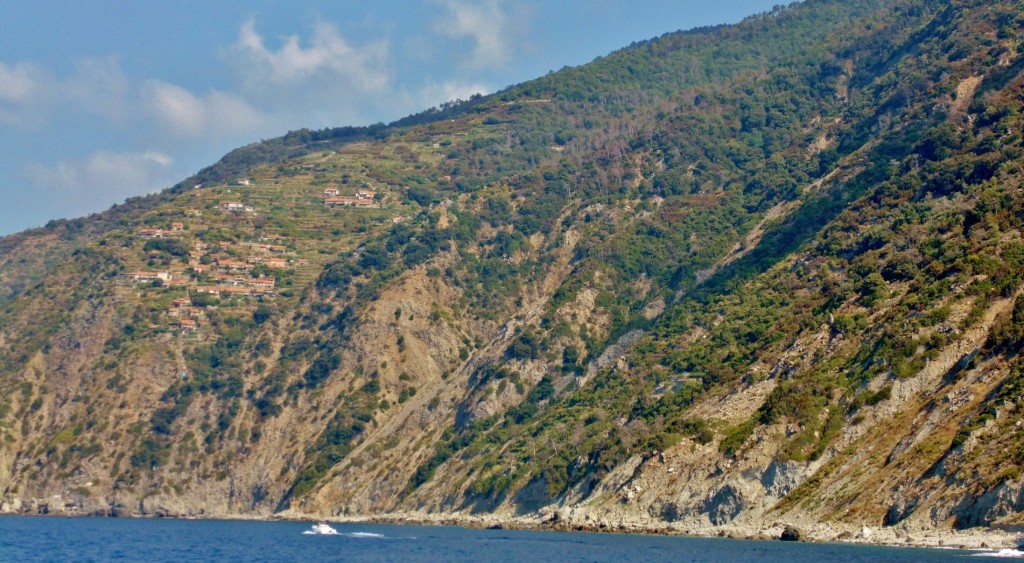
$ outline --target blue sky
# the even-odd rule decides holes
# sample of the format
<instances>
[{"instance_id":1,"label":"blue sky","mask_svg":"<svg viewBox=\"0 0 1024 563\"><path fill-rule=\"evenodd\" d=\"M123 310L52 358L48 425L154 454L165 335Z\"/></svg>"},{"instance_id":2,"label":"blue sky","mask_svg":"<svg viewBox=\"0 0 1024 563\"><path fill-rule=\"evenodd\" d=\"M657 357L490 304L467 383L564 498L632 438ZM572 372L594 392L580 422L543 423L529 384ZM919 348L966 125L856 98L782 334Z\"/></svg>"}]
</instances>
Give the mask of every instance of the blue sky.
<instances>
[{"instance_id":1,"label":"blue sky","mask_svg":"<svg viewBox=\"0 0 1024 563\"><path fill-rule=\"evenodd\" d=\"M44 224L49 220L101 211L129 197L159 191L212 163L233 147L299 129L388 122L449 100L497 90L566 66L579 65L631 43L680 29L735 22L748 15L768 10L780 0L345 0L164 1L128 2L121 0L0 0L0 202L0 235Z\"/></svg>"}]
</instances>

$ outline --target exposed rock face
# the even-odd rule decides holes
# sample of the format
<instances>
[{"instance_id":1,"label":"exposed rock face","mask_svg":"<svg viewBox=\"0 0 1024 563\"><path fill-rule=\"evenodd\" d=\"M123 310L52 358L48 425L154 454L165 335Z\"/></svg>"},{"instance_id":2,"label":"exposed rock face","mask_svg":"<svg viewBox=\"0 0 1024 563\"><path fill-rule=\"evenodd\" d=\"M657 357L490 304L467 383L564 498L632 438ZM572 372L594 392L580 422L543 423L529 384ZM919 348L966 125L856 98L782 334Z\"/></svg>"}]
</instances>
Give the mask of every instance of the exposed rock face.
<instances>
[{"instance_id":1,"label":"exposed rock face","mask_svg":"<svg viewBox=\"0 0 1024 563\"><path fill-rule=\"evenodd\" d=\"M1010 516L1018 515L1024 511L1024 482L1018 480L1014 482L1003 482L994 488L977 497L968 496L956 505L950 508L951 515L956 518L957 527L968 528L986 525L993 522L998 522Z\"/></svg>"},{"instance_id":2,"label":"exposed rock face","mask_svg":"<svg viewBox=\"0 0 1024 563\"><path fill-rule=\"evenodd\" d=\"M773 462L768 466L763 475L761 482L765 489L766 494L772 497L780 499L787 495L806 479L807 473L807 465L794 462Z\"/></svg>"},{"instance_id":3,"label":"exposed rock face","mask_svg":"<svg viewBox=\"0 0 1024 563\"><path fill-rule=\"evenodd\" d=\"M710 498L705 501L701 507L701 512L706 513L711 523L716 526L723 525L731 521L739 515L746 507L745 503L740 493L734 485L727 485L718 491Z\"/></svg>"}]
</instances>

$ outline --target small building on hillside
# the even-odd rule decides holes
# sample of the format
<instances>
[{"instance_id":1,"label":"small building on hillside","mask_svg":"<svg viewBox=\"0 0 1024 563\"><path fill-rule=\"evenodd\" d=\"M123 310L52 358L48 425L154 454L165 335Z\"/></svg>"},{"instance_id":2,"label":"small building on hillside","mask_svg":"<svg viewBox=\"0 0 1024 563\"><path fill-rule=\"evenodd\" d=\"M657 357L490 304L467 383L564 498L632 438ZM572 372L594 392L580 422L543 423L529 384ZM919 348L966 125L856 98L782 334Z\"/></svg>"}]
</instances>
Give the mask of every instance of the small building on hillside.
<instances>
[{"instance_id":1,"label":"small building on hillside","mask_svg":"<svg viewBox=\"0 0 1024 563\"><path fill-rule=\"evenodd\" d=\"M153 280L168 281L171 279L171 274L166 271L160 272L138 271L125 273L125 277L133 281L155 281Z\"/></svg>"},{"instance_id":2,"label":"small building on hillside","mask_svg":"<svg viewBox=\"0 0 1024 563\"><path fill-rule=\"evenodd\" d=\"M181 298L175 298L171 304L173 308L191 307L191 299L187 297L183 297Z\"/></svg>"},{"instance_id":3,"label":"small building on hillside","mask_svg":"<svg viewBox=\"0 0 1024 563\"><path fill-rule=\"evenodd\" d=\"M217 261L217 265L222 268L232 271L246 271L251 270L253 266L249 263L235 260L221 259Z\"/></svg>"},{"instance_id":4,"label":"small building on hillside","mask_svg":"<svg viewBox=\"0 0 1024 563\"><path fill-rule=\"evenodd\" d=\"M217 274L212 277L214 281L221 285L230 285L234 286L243 285L249 280L246 276L238 274Z\"/></svg>"},{"instance_id":5,"label":"small building on hillside","mask_svg":"<svg viewBox=\"0 0 1024 563\"><path fill-rule=\"evenodd\" d=\"M272 277L268 277L264 276L259 278L253 279L248 280L247 285L254 288L263 289L274 289L276 280Z\"/></svg>"},{"instance_id":6,"label":"small building on hillside","mask_svg":"<svg viewBox=\"0 0 1024 563\"><path fill-rule=\"evenodd\" d=\"M191 284L191 278L187 276L181 275L171 275L166 283L171 286L187 286Z\"/></svg>"},{"instance_id":7,"label":"small building on hillside","mask_svg":"<svg viewBox=\"0 0 1024 563\"><path fill-rule=\"evenodd\" d=\"M373 207L375 205L373 200L369 199L354 197L347 197L343 196L341 197L328 198L324 200L325 205L330 206L358 207L365 208Z\"/></svg>"},{"instance_id":8,"label":"small building on hillside","mask_svg":"<svg viewBox=\"0 0 1024 563\"><path fill-rule=\"evenodd\" d=\"M281 245L277 245L257 243L251 243L250 248L255 251L259 251L265 253L282 253L287 250L285 246Z\"/></svg>"},{"instance_id":9,"label":"small building on hillside","mask_svg":"<svg viewBox=\"0 0 1024 563\"><path fill-rule=\"evenodd\" d=\"M200 286L196 288L197 292L223 296L230 296L234 295L241 296L253 296L258 297L274 295L273 289L260 288L249 286L218 285L216 286Z\"/></svg>"}]
</instances>

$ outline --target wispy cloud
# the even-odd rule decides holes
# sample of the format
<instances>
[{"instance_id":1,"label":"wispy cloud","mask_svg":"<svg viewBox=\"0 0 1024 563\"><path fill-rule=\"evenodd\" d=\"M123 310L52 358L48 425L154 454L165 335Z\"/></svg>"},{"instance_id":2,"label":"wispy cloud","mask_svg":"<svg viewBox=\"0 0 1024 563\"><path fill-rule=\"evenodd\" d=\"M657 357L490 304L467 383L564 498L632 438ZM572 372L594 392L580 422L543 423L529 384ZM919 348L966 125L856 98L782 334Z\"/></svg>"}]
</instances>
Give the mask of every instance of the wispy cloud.
<instances>
[{"instance_id":1,"label":"wispy cloud","mask_svg":"<svg viewBox=\"0 0 1024 563\"><path fill-rule=\"evenodd\" d=\"M365 123L382 108L390 108L397 97L392 84L390 42L385 38L358 45L345 38L334 24L322 21L314 23L307 35L290 35L276 42L260 34L254 19L241 24L236 42L222 52L222 56L235 78L237 94L262 111L267 118L264 124L281 132L300 127L323 127L336 125Z\"/></svg>"},{"instance_id":2,"label":"wispy cloud","mask_svg":"<svg viewBox=\"0 0 1024 563\"><path fill-rule=\"evenodd\" d=\"M123 119L131 115L133 104L128 100L133 88L131 82L124 73L119 60L115 55L101 58L86 58L79 61L76 65L75 73L61 86L60 90L66 101L74 103L81 108L93 113L109 118Z\"/></svg>"},{"instance_id":3,"label":"wispy cloud","mask_svg":"<svg viewBox=\"0 0 1024 563\"><path fill-rule=\"evenodd\" d=\"M491 91L488 87L480 83L461 82L456 80L429 84L421 88L419 98L413 102L423 108L434 106L457 99L466 100L475 94L485 94Z\"/></svg>"},{"instance_id":4,"label":"wispy cloud","mask_svg":"<svg viewBox=\"0 0 1024 563\"><path fill-rule=\"evenodd\" d=\"M8 65L0 62L0 100L7 102L20 103L26 103L38 97L42 90L42 84L50 78L49 74L38 66L28 63L17 63L13 65Z\"/></svg>"},{"instance_id":5,"label":"wispy cloud","mask_svg":"<svg viewBox=\"0 0 1024 563\"><path fill-rule=\"evenodd\" d=\"M258 110L241 97L225 92L213 91L204 96L199 96L182 87L157 80L147 82L143 89L147 110L170 131L179 136L186 137L202 136L209 137L216 137L250 131L259 126L266 119Z\"/></svg>"},{"instance_id":6,"label":"wispy cloud","mask_svg":"<svg viewBox=\"0 0 1024 563\"><path fill-rule=\"evenodd\" d=\"M440 34L457 40L468 39L472 44L472 49L463 60L463 64L469 68L476 69L506 65L512 57L512 29L509 14L504 3L499 0L487 0L476 2L465 0L437 0L447 10L447 16L435 23L435 30Z\"/></svg>"},{"instance_id":7,"label":"wispy cloud","mask_svg":"<svg viewBox=\"0 0 1024 563\"><path fill-rule=\"evenodd\" d=\"M246 90L256 92L279 87L299 86L309 82L327 81L333 83L341 82L364 91L379 91L389 87L388 61L389 46L387 41L381 41L358 47L352 46L331 23L319 22L314 25L311 37L305 42L297 35L288 36L277 50L267 47L265 39L257 32L253 19L242 24L237 41L228 52L228 57Z\"/></svg>"},{"instance_id":8,"label":"wispy cloud","mask_svg":"<svg viewBox=\"0 0 1024 563\"><path fill-rule=\"evenodd\" d=\"M275 41L261 35L254 19L239 24L237 40L220 53L235 82L223 90L213 89L203 92L157 78L147 79L126 76L119 55L79 59L70 73L59 77L47 68L30 62L0 63L0 125L39 129L76 116L96 115L116 123L150 131L147 137L168 150L189 138L238 139L248 135L260 136L294 128L368 122L383 110L398 116L457 98L491 90L472 79L433 77L424 83L394 87L390 43L386 37L360 44L349 41L332 22L317 21L306 35L292 34ZM471 47L463 52L463 67L484 68L502 64L509 59L509 17L502 1L435 0L448 14L435 28L438 34L459 40L468 40Z\"/></svg>"},{"instance_id":9,"label":"wispy cloud","mask_svg":"<svg viewBox=\"0 0 1024 563\"><path fill-rule=\"evenodd\" d=\"M36 126L42 118L40 111L41 107L51 102L53 97L55 79L49 71L35 64L22 62L9 65L0 61L0 124L19 126Z\"/></svg>"},{"instance_id":10,"label":"wispy cloud","mask_svg":"<svg viewBox=\"0 0 1024 563\"><path fill-rule=\"evenodd\" d=\"M0 124L20 126L41 126L52 120L60 109L70 109L75 113L85 115L99 115L106 118L124 118L131 110L132 105L127 99L131 92L131 83L124 74L116 56L100 58L84 58L75 63L74 72L64 77L58 77L48 69L33 63L21 62L8 65L0 61Z\"/></svg>"},{"instance_id":11,"label":"wispy cloud","mask_svg":"<svg viewBox=\"0 0 1024 563\"><path fill-rule=\"evenodd\" d=\"M35 163L26 164L25 173L55 207L61 216L81 215L106 209L113 203L131 196L154 192L173 184L175 171L172 167L174 160L170 155L157 151L129 152L121 153L102 151L93 154L84 159L62 161L52 166Z\"/></svg>"},{"instance_id":12,"label":"wispy cloud","mask_svg":"<svg viewBox=\"0 0 1024 563\"><path fill-rule=\"evenodd\" d=\"M74 71L60 78L48 70L32 63L0 64L0 125L37 128L63 118L95 115L118 122L148 127L155 122L162 130L155 133L153 138L161 138L168 134L189 138L200 135L215 138L233 134L250 132L264 122L264 115L239 95L215 90L203 95L195 94L185 88L159 80L134 81L125 74L117 56L112 55L99 58L84 58L74 63Z\"/></svg>"}]
</instances>

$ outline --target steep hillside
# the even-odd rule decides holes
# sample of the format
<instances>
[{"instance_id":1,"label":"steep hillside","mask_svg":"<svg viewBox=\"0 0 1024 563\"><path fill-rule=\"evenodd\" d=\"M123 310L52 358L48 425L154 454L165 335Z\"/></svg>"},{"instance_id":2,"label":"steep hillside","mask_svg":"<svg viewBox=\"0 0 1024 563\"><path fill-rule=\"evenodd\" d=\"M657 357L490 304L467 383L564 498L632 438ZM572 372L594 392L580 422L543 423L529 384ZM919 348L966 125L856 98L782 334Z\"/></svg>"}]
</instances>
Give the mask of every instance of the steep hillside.
<instances>
[{"instance_id":1,"label":"steep hillside","mask_svg":"<svg viewBox=\"0 0 1024 563\"><path fill-rule=\"evenodd\" d=\"M670 34L489 96L372 128L303 132L244 148L171 190L95 216L5 238L0 266L0 482L4 511L184 515L375 515L393 513L479 514L549 519L559 526L623 525L696 531L719 525L764 530L780 520L927 529L1019 524L1024 503L1020 345L1024 323L1022 122L1024 5L1014 1L820 0L782 8L733 26Z\"/></svg>"}]
</instances>

